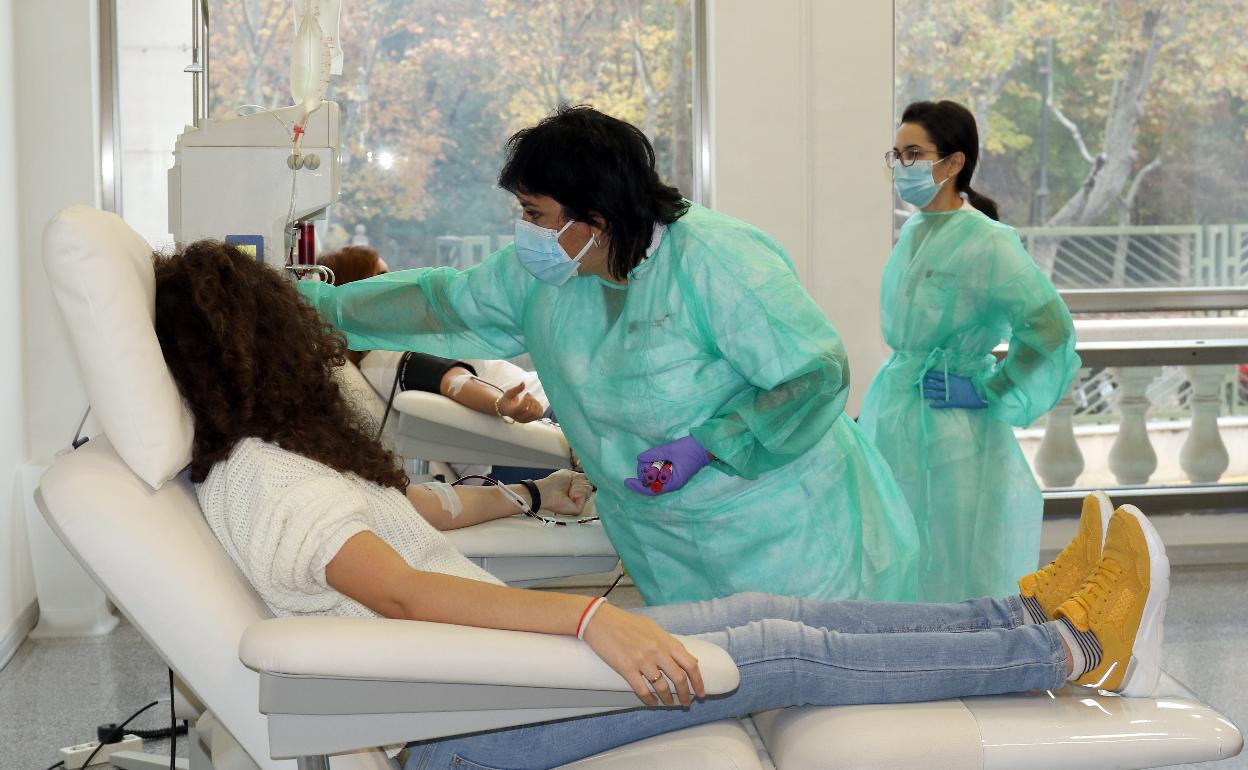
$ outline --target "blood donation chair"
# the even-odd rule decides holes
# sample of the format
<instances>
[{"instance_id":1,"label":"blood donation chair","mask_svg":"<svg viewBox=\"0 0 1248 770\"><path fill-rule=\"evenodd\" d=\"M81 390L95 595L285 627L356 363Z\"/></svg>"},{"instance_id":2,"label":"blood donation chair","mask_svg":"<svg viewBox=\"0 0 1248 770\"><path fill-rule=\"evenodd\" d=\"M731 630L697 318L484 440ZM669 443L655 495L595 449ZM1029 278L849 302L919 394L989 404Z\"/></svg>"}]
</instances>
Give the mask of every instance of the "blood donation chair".
<instances>
[{"instance_id":1,"label":"blood donation chair","mask_svg":"<svg viewBox=\"0 0 1248 770\"><path fill-rule=\"evenodd\" d=\"M45 231L45 261L54 293L70 329L91 402L105 434L56 460L41 481L36 500L52 528L123 613L167 662L178 680L180 716L195 721L190 763L192 770L245 770L292 767L343 770L395 770L397 762L375 747L631 707L636 702L627 685L583 644L571 638L409 621L323 617L273 618L208 530L185 472L192 426L165 366L152 329L153 283L146 245L115 216L79 206L61 213ZM647 767L687 770L826 770L852 768L1137 768L1232 757L1243 745L1236 727L1168 679L1155 698L1124 699L1083 689L902 705L791 709L696 727L637 742L564 766L581 770L620 770ZM729 692L739 683L736 668L724 652L712 645L686 640L713 694ZM118 767L145 767L142 756L112 755Z\"/></svg>"}]
</instances>

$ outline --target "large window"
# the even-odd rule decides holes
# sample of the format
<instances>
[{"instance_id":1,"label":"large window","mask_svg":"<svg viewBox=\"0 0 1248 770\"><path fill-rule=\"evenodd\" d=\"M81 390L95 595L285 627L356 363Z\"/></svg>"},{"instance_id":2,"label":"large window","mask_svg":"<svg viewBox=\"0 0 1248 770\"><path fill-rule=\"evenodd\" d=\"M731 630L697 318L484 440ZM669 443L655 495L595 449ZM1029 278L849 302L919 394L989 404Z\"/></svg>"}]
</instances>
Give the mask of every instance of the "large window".
<instances>
[{"instance_id":1,"label":"large window","mask_svg":"<svg viewBox=\"0 0 1248 770\"><path fill-rule=\"evenodd\" d=\"M331 208L321 237L322 251L355 242L376 247L392 268L471 264L510 240L517 211L510 196L495 187L506 138L517 129L534 123L561 103L587 103L642 127L657 148L660 173L689 194L693 179L691 15L690 0L437 0L377 0L343 3L340 34L345 56L344 75L332 79L328 96L344 109L343 198ZM241 105L289 106L289 56L293 38L291 3L284 0L211 0L211 105L214 118L228 117Z\"/></svg>"},{"instance_id":2,"label":"large window","mask_svg":"<svg viewBox=\"0 0 1248 770\"><path fill-rule=\"evenodd\" d=\"M978 117L982 152L976 187L1000 202L1004 220L1019 228L1033 256L1060 288L1096 288L1248 285L1248 198L1241 189L1248 174L1248 3L1238 0L1162 3L1149 0L1067 0L1045 3L1016 0L896 0L897 113L913 100L950 98L968 105Z\"/></svg>"},{"instance_id":3,"label":"large window","mask_svg":"<svg viewBox=\"0 0 1248 770\"><path fill-rule=\"evenodd\" d=\"M192 120L192 80L183 70L191 61L191 7L189 3L169 0L127 0L115 4L118 129L120 140L120 198L118 208L128 223L158 249L172 248L172 237L169 232L167 173L173 161L173 151L177 137Z\"/></svg>"}]
</instances>

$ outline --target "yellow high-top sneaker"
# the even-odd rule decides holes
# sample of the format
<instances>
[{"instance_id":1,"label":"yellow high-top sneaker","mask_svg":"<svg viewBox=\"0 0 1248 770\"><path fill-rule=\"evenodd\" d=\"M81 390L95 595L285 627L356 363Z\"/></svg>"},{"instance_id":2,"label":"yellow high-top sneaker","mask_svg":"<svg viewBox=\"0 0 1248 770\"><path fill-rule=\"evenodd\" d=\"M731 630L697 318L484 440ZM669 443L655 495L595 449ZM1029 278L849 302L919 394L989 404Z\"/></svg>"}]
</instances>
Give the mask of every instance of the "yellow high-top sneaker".
<instances>
[{"instance_id":1,"label":"yellow high-top sneaker","mask_svg":"<svg viewBox=\"0 0 1248 770\"><path fill-rule=\"evenodd\" d=\"M1066 619L1080 631L1092 633L1099 647L1100 663L1083 675L1074 680L1078 683L1131 696L1146 696L1155 689L1160 675L1160 650L1163 630L1162 626L1169 589L1169 565L1160 536L1144 515L1134 506L1124 505L1113 515L1107 532L1101 560L1092 574L1078 591L1055 610L1055 617Z\"/></svg>"},{"instance_id":2,"label":"yellow high-top sneaker","mask_svg":"<svg viewBox=\"0 0 1248 770\"><path fill-rule=\"evenodd\" d=\"M1054 619L1053 611L1079 588L1093 571L1100 559L1106 531L1113 513L1113 507L1108 494L1098 491L1085 496L1076 536L1054 560L1039 570L1019 579L1018 583L1025 605L1031 605L1030 612L1038 605L1047 620Z\"/></svg>"}]
</instances>

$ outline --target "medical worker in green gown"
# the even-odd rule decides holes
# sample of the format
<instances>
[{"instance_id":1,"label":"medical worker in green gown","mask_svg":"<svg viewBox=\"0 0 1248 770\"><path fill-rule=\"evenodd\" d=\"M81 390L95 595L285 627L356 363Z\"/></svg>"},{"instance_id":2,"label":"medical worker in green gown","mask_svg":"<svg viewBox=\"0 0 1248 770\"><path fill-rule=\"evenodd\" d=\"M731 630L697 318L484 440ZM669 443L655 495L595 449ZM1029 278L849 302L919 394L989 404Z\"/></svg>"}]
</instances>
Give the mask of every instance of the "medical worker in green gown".
<instances>
[{"instance_id":1,"label":"medical worker in green gown","mask_svg":"<svg viewBox=\"0 0 1248 770\"><path fill-rule=\"evenodd\" d=\"M913 599L918 539L911 514L883 459L843 411L850 383L844 347L828 320L802 288L785 251L769 236L748 224L690 203L657 176L653 148L639 129L587 107L566 108L512 137L499 185L516 196L524 215L516 224L515 242L468 270L424 269L395 272L340 287L302 281L300 290L356 349L411 349L456 358L507 358L528 351L567 439L597 490L597 513L647 603L686 602L753 590L821 598Z\"/></svg>"},{"instance_id":2,"label":"medical worker in green gown","mask_svg":"<svg viewBox=\"0 0 1248 770\"><path fill-rule=\"evenodd\" d=\"M975 119L963 106L946 101L912 103L904 112L894 148L885 154L899 197L920 209L904 225L884 270L881 304L884 337L894 351L871 383L860 416L861 427L887 459L913 510L921 542L919 592L920 601L950 601L1014 591L1014 577L1037 567L1043 502L1040 491L1012 430L1030 425L1062 398L1080 366L1071 316L1053 286L1025 251L1015 230L999 222L995 203L970 188L979 150ZM1009 352L999 362L990 351L1006 339Z\"/></svg>"}]
</instances>

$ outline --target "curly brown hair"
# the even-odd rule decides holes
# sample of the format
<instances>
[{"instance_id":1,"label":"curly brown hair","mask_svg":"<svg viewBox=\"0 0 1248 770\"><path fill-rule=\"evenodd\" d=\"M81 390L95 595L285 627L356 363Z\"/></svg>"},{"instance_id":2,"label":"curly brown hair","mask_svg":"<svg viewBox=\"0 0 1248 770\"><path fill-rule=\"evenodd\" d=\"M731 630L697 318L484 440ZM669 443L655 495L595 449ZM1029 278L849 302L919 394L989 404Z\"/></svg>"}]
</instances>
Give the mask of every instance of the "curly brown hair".
<instances>
[{"instance_id":1,"label":"curly brown hair","mask_svg":"<svg viewBox=\"0 0 1248 770\"><path fill-rule=\"evenodd\" d=\"M194 417L195 427L191 468L191 481L203 482L214 465L227 458L238 441L253 436L347 473L402 491L409 481L397 457L378 442L341 392L332 371L344 363L345 340L303 301L288 279L230 245L208 240L196 242L173 256L154 255L156 283L155 326L165 360Z\"/></svg>"},{"instance_id":2,"label":"curly brown hair","mask_svg":"<svg viewBox=\"0 0 1248 770\"><path fill-rule=\"evenodd\" d=\"M375 276L379 267L380 256L378 251L368 246L347 246L337 251L328 253L318 259L319 264L329 267L335 274L335 285L342 285Z\"/></svg>"}]
</instances>

